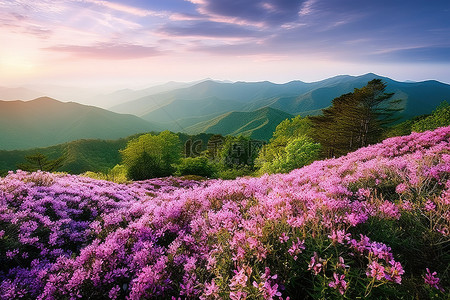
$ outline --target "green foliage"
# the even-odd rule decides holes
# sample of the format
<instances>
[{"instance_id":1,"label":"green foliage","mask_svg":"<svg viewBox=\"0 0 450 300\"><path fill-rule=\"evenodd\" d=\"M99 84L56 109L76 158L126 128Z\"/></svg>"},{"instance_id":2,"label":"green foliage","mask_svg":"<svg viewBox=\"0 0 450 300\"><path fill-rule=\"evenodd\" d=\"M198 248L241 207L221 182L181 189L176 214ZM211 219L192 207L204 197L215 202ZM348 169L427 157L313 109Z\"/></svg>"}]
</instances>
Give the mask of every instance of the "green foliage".
<instances>
[{"instance_id":1,"label":"green foliage","mask_svg":"<svg viewBox=\"0 0 450 300\"><path fill-rule=\"evenodd\" d=\"M219 152L218 159L219 159L218 163L224 168L241 168L247 166L253 168L255 160L258 154L257 149L252 148L252 143L250 138L242 136L237 137L231 136L227 136Z\"/></svg>"},{"instance_id":2,"label":"green foliage","mask_svg":"<svg viewBox=\"0 0 450 300\"><path fill-rule=\"evenodd\" d=\"M399 100L390 100L393 95L392 93L384 93L386 86L380 79L374 79L361 89L354 89L354 92L342 95L332 101L332 106L323 110L323 115L311 117L313 125L313 138L322 145L324 156L329 157L340 156L365 146L379 142L381 140L384 129L397 120L394 116L398 109L394 108L399 102Z\"/></svg>"},{"instance_id":3,"label":"green foliage","mask_svg":"<svg viewBox=\"0 0 450 300\"><path fill-rule=\"evenodd\" d=\"M148 134L142 135L135 139L129 141L125 149L120 151L122 155L122 163L127 167L128 173L128 177L133 180L140 180L158 177L170 176L175 170L173 165L178 163L181 157L181 143L178 136L168 131L164 131L157 135Z\"/></svg>"},{"instance_id":4,"label":"green foliage","mask_svg":"<svg viewBox=\"0 0 450 300\"><path fill-rule=\"evenodd\" d=\"M230 168L220 168L220 166L217 167L218 170L215 177L226 180L232 180L238 178L238 177L253 176L255 175L255 171L253 167L247 166L243 165L245 166L237 166Z\"/></svg>"},{"instance_id":5,"label":"green foliage","mask_svg":"<svg viewBox=\"0 0 450 300\"><path fill-rule=\"evenodd\" d=\"M271 142L278 139L289 138L287 139L299 137L305 135L310 135L311 131L312 124L310 118L303 118L299 115L291 119L287 119L283 121L277 126L272 138Z\"/></svg>"},{"instance_id":6,"label":"green foliage","mask_svg":"<svg viewBox=\"0 0 450 300\"><path fill-rule=\"evenodd\" d=\"M51 172L55 171L61 167L66 157L62 156L53 160L48 159L48 156L38 152L36 153L25 156L27 163L18 164L18 168L25 171L34 172L38 170Z\"/></svg>"},{"instance_id":7,"label":"green foliage","mask_svg":"<svg viewBox=\"0 0 450 300\"><path fill-rule=\"evenodd\" d=\"M196 157L189 157L181 159L181 163L176 166L177 171L176 172L176 176L192 175L196 175L206 177L212 177L215 172L215 167L211 161L205 156L200 156Z\"/></svg>"},{"instance_id":8,"label":"green foliage","mask_svg":"<svg viewBox=\"0 0 450 300\"><path fill-rule=\"evenodd\" d=\"M100 172L96 172L88 171L84 173L80 174L81 176L88 177L95 179L111 181L117 183L124 183L128 181L127 174L127 168L123 165L116 165L116 166L107 172L106 173Z\"/></svg>"},{"instance_id":9,"label":"green foliage","mask_svg":"<svg viewBox=\"0 0 450 300\"><path fill-rule=\"evenodd\" d=\"M263 153L258 160L260 167L259 173L286 173L309 164L318 159L320 152L320 144L316 143L310 138L306 136L301 136L301 137L290 139L285 148L273 155L273 159L269 160L265 160Z\"/></svg>"},{"instance_id":10,"label":"green foliage","mask_svg":"<svg viewBox=\"0 0 450 300\"><path fill-rule=\"evenodd\" d=\"M412 126L412 131L421 132L429 130L433 130L439 127L442 127L450 125L450 105L445 101L443 101L430 116L416 122Z\"/></svg>"},{"instance_id":11,"label":"green foliage","mask_svg":"<svg viewBox=\"0 0 450 300\"><path fill-rule=\"evenodd\" d=\"M309 118L304 118L297 116L292 119L287 119L278 125L269 144L265 145L259 153L256 163L260 169L258 173L285 173L308 164L312 162L318 158L320 149L320 145L316 143L308 136L311 131L311 122Z\"/></svg>"}]
</instances>

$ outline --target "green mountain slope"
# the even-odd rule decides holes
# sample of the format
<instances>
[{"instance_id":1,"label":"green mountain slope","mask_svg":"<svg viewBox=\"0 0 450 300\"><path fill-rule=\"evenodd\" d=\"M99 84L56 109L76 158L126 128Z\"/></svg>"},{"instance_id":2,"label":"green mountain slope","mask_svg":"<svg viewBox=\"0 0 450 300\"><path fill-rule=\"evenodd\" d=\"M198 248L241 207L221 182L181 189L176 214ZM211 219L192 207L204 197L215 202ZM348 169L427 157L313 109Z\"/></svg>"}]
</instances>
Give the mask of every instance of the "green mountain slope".
<instances>
[{"instance_id":1,"label":"green mountain slope","mask_svg":"<svg viewBox=\"0 0 450 300\"><path fill-rule=\"evenodd\" d=\"M348 76L342 76L330 81L323 85L297 97L282 97L275 99L271 99L269 103L256 102L252 107L258 107L258 104L270 105L271 107L290 112L303 115L308 114L312 111L317 111L330 105L332 99L346 93L352 92L354 88L360 88L366 85L368 81L378 77L388 84L386 91L394 93L393 99L401 99L399 106L401 109L402 121L419 115L431 113L443 100L450 99L450 85L435 81L413 82L400 82L373 74L367 74L365 75L356 77Z\"/></svg>"},{"instance_id":2,"label":"green mountain slope","mask_svg":"<svg viewBox=\"0 0 450 300\"><path fill-rule=\"evenodd\" d=\"M446 99L450 99L450 85L434 81L414 82L400 82L370 73L360 76L354 76L342 75L316 82L309 83L294 81L284 84L276 84L269 82L245 82L227 83L211 81L205 81L187 88L177 89L170 91L140 98L112 108L116 112L132 113L138 116L143 116L147 120L160 120L165 123L188 119L197 116L198 111L203 109L199 101L203 99L208 99L208 113L215 117L226 112L237 111L251 112L267 106L278 109L290 114L317 114L322 109L329 106L334 98L346 93L352 92L354 88L361 88L374 78L380 78L387 83L387 92L395 92L394 98L403 100L400 105L404 119L431 112L439 103ZM223 107L226 102L235 104L228 107ZM235 103L241 103L240 107ZM191 125L186 121L186 125Z\"/></svg>"},{"instance_id":3,"label":"green mountain slope","mask_svg":"<svg viewBox=\"0 0 450 300\"><path fill-rule=\"evenodd\" d=\"M146 120L160 123L166 129L177 131L184 131L185 128L198 123L198 118L208 120L218 115L232 111L241 110L243 107L242 103L236 101L220 99L216 97L210 97L210 98L194 100L174 100L159 108L140 117Z\"/></svg>"},{"instance_id":4,"label":"green mountain slope","mask_svg":"<svg viewBox=\"0 0 450 300\"><path fill-rule=\"evenodd\" d=\"M186 131L192 134L201 132L221 134L224 135L242 135L251 137L255 139L266 140L266 141L270 139L277 125L284 120L294 116L284 112L268 107L267 107L251 112L231 112L227 113L208 121L202 122L187 128Z\"/></svg>"},{"instance_id":5,"label":"green mountain slope","mask_svg":"<svg viewBox=\"0 0 450 300\"><path fill-rule=\"evenodd\" d=\"M0 101L0 149L7 150L43 147L80 139L115 139L128 136L132 134L156 130L160 130L157 126L135 116L114 113L103 109L71 102L63 103L53 99L45 97L26 102L20 101Z\"/></svg>"},{"instance_id":6,"label":"green mountain slope","mask_svg":"<svg viewBox=\"0 0 450 300\"><path fill-rule=\"evenodd\" d=\"M269 98L277 96L291 96L298 95L307 91L310 89L310 84L299 81L295 81L285 84L277 84L269 82L254 82L250 83L244 82L240 82L230 83L208 80L192 86L158 94L146 96L111 108L112 111L123 113L129 113L142 116L160 108L176 100L187 100L214 99L218 102L232 101L245 104L256 100ZM189 116L196 109L190 109L185 112L185 116Z\"/></svg>"},{"instance_id":7,"label":"green mountain slope","mask_svg":"<svg viewBox=\"0 0 450 300\"><path fill-rule=\"evenodd\" d=\"M113 167L121 160L119 150L125 148L127 142L131 137L115 140L79 140L44 148L40 148L25 150L18 150L10 151L0 150L0 171L16 170L17 165L25 162L25 156L33 154L38 152L43 154L52 159L65 155L64 166L58 170L74 174L78 174L87 171L103 171Z\"/></svg>"}]
</instances>

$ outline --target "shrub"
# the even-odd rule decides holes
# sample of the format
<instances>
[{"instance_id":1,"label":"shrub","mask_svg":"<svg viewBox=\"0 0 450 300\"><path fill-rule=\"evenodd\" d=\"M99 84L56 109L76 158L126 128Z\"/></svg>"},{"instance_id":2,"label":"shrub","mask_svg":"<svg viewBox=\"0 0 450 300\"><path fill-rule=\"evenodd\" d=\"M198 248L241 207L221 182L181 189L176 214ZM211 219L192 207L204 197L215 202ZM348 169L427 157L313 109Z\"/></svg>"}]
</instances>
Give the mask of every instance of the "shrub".
<instances>
[{"instance_id":1,"label":"shrub","mask_svg":"<svg viewBox=\"0 0 450 300\"><path fill-rule=\"evenodd\" d=\"M213 164L212 164L207 157L203 156L197 157L188 157L182 159L180 164L176 166L177 171L176 172L176 176L191 175L196 175L206 177L212 177L215 172L215 168Z\"/></svg>"}]
</instances>

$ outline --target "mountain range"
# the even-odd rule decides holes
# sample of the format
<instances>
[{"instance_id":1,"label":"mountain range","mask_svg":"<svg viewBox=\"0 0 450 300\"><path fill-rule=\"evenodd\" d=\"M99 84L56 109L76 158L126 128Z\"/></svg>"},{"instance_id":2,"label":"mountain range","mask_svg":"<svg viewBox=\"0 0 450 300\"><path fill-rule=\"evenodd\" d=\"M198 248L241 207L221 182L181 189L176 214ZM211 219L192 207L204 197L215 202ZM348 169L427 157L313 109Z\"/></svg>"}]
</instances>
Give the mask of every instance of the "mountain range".
<instances>
[{"instance_id":1,"label":"mountain range","mask_svg":"<svg viewBox=\"0 0 450 300\"><path fill-rule=\"evenodd\" d=\"M91 103L110 108L107 110L71 102L65 103L45 97L29 101L0 101L0 149L6 150L48 146L84 138L117 139L141 132L166 130L196 134L203 132L236 135L241 134L259 139L269 140L278 123L283 120L299 114L303 116L319 114L323 108L328 107L334 98L362 87L375 78L383 79L387 86L386 92L394 93L393 99L402 99L398 104L401 120L430 113L444 100L450 100L450 85L435 81L411 82L401 82L371 73L359 76L342 75L315 82L292 81L284 84L277 84L266 81L260 82L219 82L211 80L188 83L179 83L173 82L140 90L120 90L114 93L101 95L91 99ZM3 87L0 91L0 99L13 100L14 90ZM15 90L18 96L35 93L32 90L19 88Z\"/></svg>"},{"instance_id":2,"label":"mountain range","mask_svg":"<svg viewBox=\"0 0 450 300\"><path fill-rule=\"evenodd\" d=\"M103 139L116 139L138 133L162 130L158 126L133 115L119 114L96 107L83 105L71 102L65 103L47 97L43 97L30 101L0 101L0 149L5 150L23 149L48 146L80 139L98 138Z\"/></svg>"},{"instance_id":3,"label":"mountain range","mask_svg":"<svg viewBox=\"0 0 450 300\"><path fill-rule=\"evenodd\" d=\"M192 86L143 97L111 107L111 110L120 113L127 113L134 114L146 120L163 124L165 128L176 131L183 131L201 127L195 124L217 118L232 111L252 112L265 107L277 109L292 115L312 115L320 113L323 108L328 107L333 99L343 94L351 92L356 88L361 88L374 78L382 79L387 85L386 92L394 93L393 99L401 99L399 106L403 120L419 115L429 113L441 102L446 99L450 99L450 85L435 81L413 82L400 82L371 73L360 76L341 75L317 82L307 83L300 81L294 81L283 84L277 84L269 82L245 82L225 83L208 80Z\"/></svg>"}]
</instances>

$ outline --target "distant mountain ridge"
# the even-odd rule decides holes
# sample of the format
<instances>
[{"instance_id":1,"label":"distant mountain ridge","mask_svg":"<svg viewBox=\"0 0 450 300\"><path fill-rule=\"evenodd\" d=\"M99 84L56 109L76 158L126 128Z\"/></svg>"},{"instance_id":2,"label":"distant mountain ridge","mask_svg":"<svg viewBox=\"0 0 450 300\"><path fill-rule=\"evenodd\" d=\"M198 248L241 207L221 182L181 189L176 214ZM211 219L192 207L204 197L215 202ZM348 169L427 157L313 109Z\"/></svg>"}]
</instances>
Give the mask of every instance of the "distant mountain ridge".
<instances>
[{"instance_id":1,"label":"distant mountain ridge","mask_svg":"<svg viewBox=\"0 0 450 300\"><path fill-rule=\"evenodd\" d=\"M0 86L0 100L8 101L17 100L31 100L40 97L44 95L42 92L27 88L21 87L12 88L8 87L4 87Z\"/></svg>"},{"instance_id":2,"label":"distant mountain ridge","mask_svg":"<svg viewBox=\"0 0 450 300\"><path fill-rule=\"evenodd\" d=\"M84 105L72 102L64 103L48 97L44 97L29 101L0 101L0 149L6 150L23 149L48 146L70 141L89 138L114 139L128 136L137 133L162 130L157 126L133 115L118 114L96 107Z\"/></svg>"},{"instance_id":3,"label":"distant mountain ridge","mask_svg":"<svg viewBox=\"0 0 450 300\"><path fill-rule=\"evenodd\" d=\"M266 81L260 82L243 82L227 83L211 81L206 81L187 87L139 98L111 108L114 112L129 113L134 114L146 120L158 122L170 129L181 130L187 130L187 128L201 128L201 126L194 126L199 122L209 121L201 118L199 112L205 112L212 119L225 113L234 111L251 112L266 107L277 109L292 115L312 115L320 113L322 109L328 107L333 99L343 94L351 92L356 88L361 88L374 78L382 79L387 85L387 92L395 93L393 99L403 99L399 104L402 120L407 119L418 115L430 113L442 101L450 98L450 85L435 81L411 82L400 82L371 73L359 76L341 75L316 82L308 83L300 81L293 81L283 84L277 84Z\"/></svg>"},{"instance_id":4,"label":"distant mountain ridge","mask_svg":"<svg viewBox=\"0 0 450 300\"><path fill-rule=\"evenodd\" d=\"M210 80L187 83L173 82L140 90L125 89L91 100L96 103L121 103L111 108L113 112L95 107L71 102L67 103L44 97L31 101L0 101L0 149L22 149L47 146L83 138L115 139L142 132L167 130L196 134L204 132L237 135L241 134L260 139L269 140L277 124L283 120L299 114L303 116L320 114L322 109L328 107L334 98L364 86L372 79L379 78L387 84L387 92L395 93L393 99L401 99L398 107L401 111L401 120L430 113L444 100L450 101L450 85L433 80L420 82L400 82L371 73L359 76L341 75L315 82L292 81L284 84L278 84L266 81L258 82L221 82ZM0 97L2 91L10 92L15 89L0 88ZM17 94L30 92L25 89L17 89Z\"/></svg>"}]
</instances>

